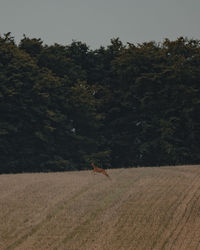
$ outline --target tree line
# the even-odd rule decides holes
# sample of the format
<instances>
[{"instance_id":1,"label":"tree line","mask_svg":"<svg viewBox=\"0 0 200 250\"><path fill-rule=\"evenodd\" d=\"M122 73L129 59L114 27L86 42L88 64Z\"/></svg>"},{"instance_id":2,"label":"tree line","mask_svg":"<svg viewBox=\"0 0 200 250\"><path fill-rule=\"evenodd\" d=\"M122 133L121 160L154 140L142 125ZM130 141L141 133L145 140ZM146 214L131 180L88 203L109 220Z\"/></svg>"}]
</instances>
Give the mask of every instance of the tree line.
<instances>
[{"instance_id":1,"label":"tree line","mask_svg":"<svg viewBox=\"0 0 200 250\"><path fill-rule=\"evenodd\" d=\"M7 33L0 37L0 173L7 173L49 171L81 170L90 168L90 161L94 162L105 168L115 168L137 166L155 166L200 163L200 41L181 37L174 41L166 39L160 44L153 41L140 44L127 43L123 44L119 38L112 39L107 47L92 49L85 43L78 41L73 41L68 45L55 44L46 46L41 39L31 38L24 36L17 45L11 34Z\"/></svg>"}]
</instances>

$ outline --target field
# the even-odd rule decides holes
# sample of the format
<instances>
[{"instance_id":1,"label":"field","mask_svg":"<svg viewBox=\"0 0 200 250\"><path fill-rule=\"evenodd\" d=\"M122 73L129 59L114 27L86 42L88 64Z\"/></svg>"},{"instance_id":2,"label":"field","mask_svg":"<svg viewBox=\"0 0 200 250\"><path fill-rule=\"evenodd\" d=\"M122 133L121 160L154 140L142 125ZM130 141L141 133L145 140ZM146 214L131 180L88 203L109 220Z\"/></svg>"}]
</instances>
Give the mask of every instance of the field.
<instances>
[{"instance_id":1,"label":"field","mask_svg":"<svg viewBox=\"0 0 200 250\"><path fill-rule=\"evenodd\" d=\"M95 249L100 250L137 249L135 250L167 249L196 250L200 249L200 166L178 166L176 167L118 169L108 170L111 180L100 174L94 174L90 171L55 173L0 175L0 250L14 249L23 250L40 249L91 250Z\"/></svg>"}]
</instances>

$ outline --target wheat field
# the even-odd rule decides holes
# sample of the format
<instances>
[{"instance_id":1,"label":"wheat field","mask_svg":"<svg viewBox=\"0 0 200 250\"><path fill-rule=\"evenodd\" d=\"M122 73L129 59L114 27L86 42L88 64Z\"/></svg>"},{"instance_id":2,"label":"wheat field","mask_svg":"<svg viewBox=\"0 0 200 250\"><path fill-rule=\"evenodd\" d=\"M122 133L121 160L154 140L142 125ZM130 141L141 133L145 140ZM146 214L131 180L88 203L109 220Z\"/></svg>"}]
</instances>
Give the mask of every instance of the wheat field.
<instances>
[{"instance_id":1,"label":"wheat field","mask_svg":"<svg viewBox=\"0 0 200 250\"><path fill-rule=\"evenodd\" d=\"M122 249L139 250L164 249L171 250L175 249L186 250L200 249L200 166L178 166L174 167L117 169L108 170L111 180L100 174L94 174L90 171L84 171L57 173L20 174L0 175L0 249L6 250L11 249L25 250L38 249L92 250L115 250Z\"/></svg>"}]
</instances>

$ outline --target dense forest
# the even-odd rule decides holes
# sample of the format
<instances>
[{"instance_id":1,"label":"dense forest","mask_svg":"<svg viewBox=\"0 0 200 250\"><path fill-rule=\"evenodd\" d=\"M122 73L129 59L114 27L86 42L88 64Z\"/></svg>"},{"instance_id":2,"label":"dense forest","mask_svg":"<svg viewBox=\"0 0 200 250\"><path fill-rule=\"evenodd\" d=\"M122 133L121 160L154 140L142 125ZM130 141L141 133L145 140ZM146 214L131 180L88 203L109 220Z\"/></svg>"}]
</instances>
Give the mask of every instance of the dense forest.
<instances>
[{"instance_id":1,"label":"dense forest","mask_svg":"<svg viewBox=\"0 0 200 250\"><path fill-rule=\"evenodd\" d=\"M105 168L114 168L140 166L155 166L200 163L200 41L181 37L174 41L166 39L161 43L149 42L138 44L129 43L123 44L118 37L111 40L109 45L95 50L80 41L73 41L68 45L45 45L41 39L24 36L17 45L10 33L0 36L0 173L78 170L89 169L91 160Z\"/></svg>"}]
</instances>

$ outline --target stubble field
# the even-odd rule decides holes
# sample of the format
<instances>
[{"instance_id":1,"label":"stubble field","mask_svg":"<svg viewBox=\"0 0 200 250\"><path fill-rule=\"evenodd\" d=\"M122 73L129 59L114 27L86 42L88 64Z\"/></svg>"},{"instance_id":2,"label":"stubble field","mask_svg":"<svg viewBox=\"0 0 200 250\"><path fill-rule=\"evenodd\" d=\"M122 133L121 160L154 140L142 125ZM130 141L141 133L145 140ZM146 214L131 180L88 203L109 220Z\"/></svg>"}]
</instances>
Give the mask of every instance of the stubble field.
<instances>
[{"instance_id":1,"label":"stubble field","mask_svg":"<svg viewBox=\"0 0 200 250\"><path fill-rule=\"evenodd\" d=\"M200 166L178 166L176 167L146 168L114 169L108 170L111 180L100 174L95 175L90 171L55 173L0 175L0 250L11 249L25 250L38 249L92 250L127 250L176 249L187 250L200 249Z\"/></svg>"}]
</instances>

